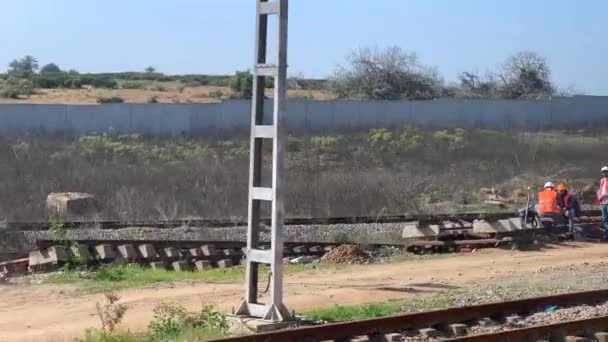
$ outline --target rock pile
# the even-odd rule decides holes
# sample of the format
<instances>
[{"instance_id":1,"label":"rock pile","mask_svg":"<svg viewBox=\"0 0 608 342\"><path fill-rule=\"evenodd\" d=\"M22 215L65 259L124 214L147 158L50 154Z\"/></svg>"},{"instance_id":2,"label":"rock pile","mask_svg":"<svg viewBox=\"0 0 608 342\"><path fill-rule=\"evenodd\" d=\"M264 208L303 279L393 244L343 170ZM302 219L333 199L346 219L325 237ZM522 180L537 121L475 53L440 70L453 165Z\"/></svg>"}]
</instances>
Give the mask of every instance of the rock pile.
<instances>
[{"instance_id":1,"label":"rock pile","mask_svg":"<svg viewBox=\"0 0 608 342\"><path fill-rule=\"evenodd\" d=\"M370 256L360 247L356 245L341 245L338 247L333 249L322 257L320 261L323 263L350 264L359 264L368 263Z\"/></svg>"}]
</instances>

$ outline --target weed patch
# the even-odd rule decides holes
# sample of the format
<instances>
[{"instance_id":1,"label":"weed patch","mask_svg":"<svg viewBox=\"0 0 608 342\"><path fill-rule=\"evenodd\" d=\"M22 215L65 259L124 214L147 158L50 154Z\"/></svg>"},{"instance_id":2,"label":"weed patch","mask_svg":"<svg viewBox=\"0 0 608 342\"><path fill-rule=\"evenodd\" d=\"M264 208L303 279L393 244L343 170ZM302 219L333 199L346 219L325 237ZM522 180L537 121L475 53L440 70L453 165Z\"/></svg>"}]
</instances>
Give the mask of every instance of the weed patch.
<instances>
[{"instance_id":1,"label":"weed patch","mask_svg":"<svg viewBox=\"0 0 608 342\"><path fill-rule=\"evenodd\" d=\"M155 270L134 265L124 266L106 266L94 270L80 269L66 270L51 276L45 281L56 284L72 284L91 292L101 292L113 290L151 286L166 283L201 281L214 282L239 282L244 280L244 267L235 267L223 269L213 269L196 272L181 272L162 270ZM285 274L291 274L305 272L315 272L321 270L339 270L345 266L319 264L295 265L286 265ZM269 270L263 266L260 271L265 273Z\"/></svg>"},{"instance_id":2,"label":"weed patch","mask_svg":"<svg viewBox=\"0 0 608 342\"><path fill-rule=\"evenodd\" d=\"M156 270L133 266L111 266L109 267L103 267L97 270L75 270L62 272L49 277L47 281L51 283L66 284L74 284L88 291L96 292L117 289L135 288L175 282L198 281L233 282L242 281L244 273L241 267L222 269L216 269L199 272L178 272L163 270Z\"/></svg>"},{"instance_id":3,"label":"weed patch","mask_svg":"<svg viewBox=\"0 0 608 342\"><path fill-rule=\"evenodd\" d=\"M97 310L102 325L102 329L88 329L83 338L76 340L80 342L162 342L169 341L182 342L213 338L220 338L226 336L229 331L229 325L225 315L217 311L210 305L204 305L199 312L190 312L180 305L163 303L154 309L154 320L149 323L147 331L143 333L133 333L116 329L126 311L126 307L116 303L120 298L112 294L106 294L107 303L103 306L97 303Z\"/></svg>"}]
</instances>

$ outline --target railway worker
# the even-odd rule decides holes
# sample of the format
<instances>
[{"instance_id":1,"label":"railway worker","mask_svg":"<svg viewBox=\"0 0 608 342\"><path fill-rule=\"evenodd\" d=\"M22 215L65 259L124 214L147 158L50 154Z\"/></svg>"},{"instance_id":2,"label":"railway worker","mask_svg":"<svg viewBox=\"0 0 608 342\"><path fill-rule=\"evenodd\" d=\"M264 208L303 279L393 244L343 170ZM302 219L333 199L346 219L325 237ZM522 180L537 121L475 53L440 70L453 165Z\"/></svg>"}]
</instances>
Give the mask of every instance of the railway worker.
<instances>
[{"instance_id":1,"label":"railway worker","mask_svg":"<svg viewBox=\"0 0 608 342\"><path fill-rule=\"evenodd\" d=\"M565 184L559 184L556 189L557 189L557 193L558 205L564 217L568 220L569 226L570 231L572 232L574 227L573 228L574 218L581 216L581 210L580 205L577 198L575 194L569 192Z\"/></svg>"},{"instance_id":2,"label":"railway worker","mask_svg":"<svg viewBox=\"0 0 608 342\"><path fill-rule=\"evenodd\" d=\"M600 203L603 218L604 230L604 238L608 241L608 166L601 167L601 173L602 177L600 181L600 186L597 192L598 205Z\"/></svg>"},{"instance_id":3,"label":"railway worker","mask_svg":"<svg viewBox=\"0 0 608 342\"><path fill-rule=\"evenodd\" d=\"M544 186L544 190L538 193L539 204L538 205L538 213L541 217L550 218L555 220L559 220L562 212L558 204L557 192L555 190L555 185L551 182L546 182Z\"/></svg>"}]
</instances>

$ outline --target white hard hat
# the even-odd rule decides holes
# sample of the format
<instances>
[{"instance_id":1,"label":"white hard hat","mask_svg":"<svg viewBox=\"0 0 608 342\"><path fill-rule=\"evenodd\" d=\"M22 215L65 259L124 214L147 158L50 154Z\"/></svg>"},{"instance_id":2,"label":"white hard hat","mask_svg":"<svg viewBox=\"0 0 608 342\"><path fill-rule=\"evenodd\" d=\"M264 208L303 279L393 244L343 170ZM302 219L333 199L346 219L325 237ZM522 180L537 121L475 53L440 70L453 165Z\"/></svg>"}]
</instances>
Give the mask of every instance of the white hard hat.
<instances>
[{"instance_id":1,"label":"white hard hat","mask_svg":"<svg viewBox=\"0 0 608 342\"><path fill-rule=\"evenodd\" d=\"M546 182L544 186L544 188L553 188L555 187L553 183L551 182Z\"/></svg>"},{"instance_id":2,"label":"white hard hat","mask_svg":"<svg viewBox=\"0 0 608 342\"><path fill-rule=\"evenodd\" d=\"M608 166L605 166L601 168L601 172L607 172L608 170Z\"/></svg>"}]
</instances>

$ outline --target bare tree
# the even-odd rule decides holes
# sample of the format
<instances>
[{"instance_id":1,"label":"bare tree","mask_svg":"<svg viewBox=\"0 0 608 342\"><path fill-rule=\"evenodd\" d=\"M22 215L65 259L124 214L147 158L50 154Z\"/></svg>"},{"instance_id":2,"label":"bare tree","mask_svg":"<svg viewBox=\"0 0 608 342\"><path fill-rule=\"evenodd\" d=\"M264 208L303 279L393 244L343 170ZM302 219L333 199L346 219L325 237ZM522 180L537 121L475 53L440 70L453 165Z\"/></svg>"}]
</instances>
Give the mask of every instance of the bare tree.
<instances>
[{"instance_id":1,"label":"bare tree","mask_svg":"<svg viewBox=\"0 0 608 342\"><path fill-rule=\"evenodd\" d=\"M333 79L333 87L339 97L345 98L349 97L386 100L409 99L431 99L440 96L442 91L442 82L435 68L427 67L421 64L416 54L412 52L405 52L401 48L394 46L380 51L376 49L360 49L353 52L347 59L347 67L338 66Z\"/></svg>"},{"instance_id":2,"label":"bare tree","mask_svg":"<svg viewBox=\"0 0 608 342\"><path fill-rule=\"evenodd\" d=\"M550 80L551 72L549 66L547 65L546 58L532 51L522 51L508 58L499 74L502 84L502 93L505 98L516 99L537 99L549 97L554 94L555 89Z\"/></svg>"},{"instance_id":3,"label":"bare tree","mask_svg":"<svg viewBox=\"0 0 608 342\"><path fill-rule=\"evenodd\" d=\"M478 75L477 71L473 71L469 72L464 72L459 75L460 84L456 93L456 97L467 98L497 98L501 96L500 91L500 85L495 76L489 73L482 77Z\"/></svg>"}]
</instances>

